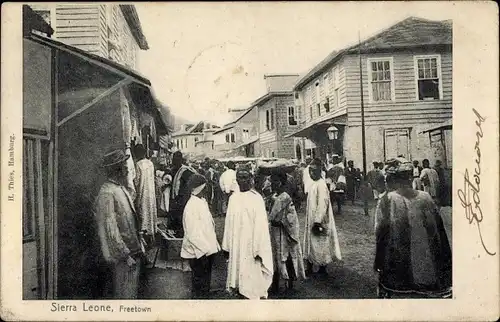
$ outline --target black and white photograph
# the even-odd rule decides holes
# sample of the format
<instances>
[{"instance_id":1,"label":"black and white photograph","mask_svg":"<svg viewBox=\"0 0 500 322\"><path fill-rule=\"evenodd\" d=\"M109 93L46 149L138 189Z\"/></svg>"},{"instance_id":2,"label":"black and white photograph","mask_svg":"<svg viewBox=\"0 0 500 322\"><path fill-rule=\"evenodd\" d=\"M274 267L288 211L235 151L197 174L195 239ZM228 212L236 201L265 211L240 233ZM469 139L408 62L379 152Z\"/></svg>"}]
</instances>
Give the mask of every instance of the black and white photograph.
<instances>
[{"instance_id":1,"label":"black and white photograph","mask_svg":"<svg viewBox=\"0 0 500 322\"><path fill-rule=\"evenodd\" d=\"M479 206L482 127L495 120L477 105L467 109L470 142L464 149L475 158L457 170L457 134L465 130L456 124L455 15L447 10L429 10L436 3L419 3L393 11L382 5L341 2L79 3L29 3L18 7L22 12L22 97L22 137L2 139L2 152L19 153L18 178L11 181L23 193L5 196L22 204L22 303L48 301L47 312L96 311L152 313L148 300L185 300L190 303L217 300L263 302L301 300L377 300L382 304L395 299L439 300L443 305L456 299L457 269L453 240L455 220L465 225L458 233L473 240L472 257L494 261L498 248L494 235L483 226L496 220ZM126 301L112 307L102 300Z\"/></svg>"}]
</instances>

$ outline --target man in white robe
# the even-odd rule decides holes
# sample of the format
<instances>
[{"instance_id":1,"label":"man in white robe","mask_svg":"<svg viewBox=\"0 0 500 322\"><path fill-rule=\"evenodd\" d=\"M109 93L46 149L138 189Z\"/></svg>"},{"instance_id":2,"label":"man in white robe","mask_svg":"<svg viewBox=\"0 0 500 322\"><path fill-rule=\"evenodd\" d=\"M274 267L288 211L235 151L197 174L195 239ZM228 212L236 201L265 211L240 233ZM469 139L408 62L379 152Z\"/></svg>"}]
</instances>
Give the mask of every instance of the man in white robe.
<instances>
[{"instance_id":1,"label":"man in white robe","mask_svg":"<svg viewBox=\"0 0 500 322\"><path fill-rule=\"evenodd\" d=\"M181 252L181 257L189 260L190 265L192 272L192 299L205 299L209 298L212 270L215 254L221 250L217 240L215 229L215 224L207 202L205 198L207 194L206 185L207 181L203 175L195 174L188 180L188 188L192 195L185 206L183 217L184 234Z\"/></svg>"},{"instance_id":2,"label":"man in white robe","mask_svg":"<svg viewBox=\"0 0 500 322\"><path fill-rule=\"evenodd\" d=\"M424 159L422 163L423 169L420 174L420 178L422 182L424 187L424 191L430 194L434 201L438 204L437 195L438 197L439 181L439 177L437 171L431 168L430 167L430 163L428 159Z\"/></svg>"},{"instance_id":3,"label":"man in white robe","mask_svg":"<svg viewBox=\"0 0 500 322\"><path fill-rule=\"evenodd\" d=\"M326 266L335 259L341 260L341 254L338 237L333 215L329 192L326 182L321 175L322 165L320 159L314 159L309 166L309 170L312 181L309 188L307 199L306 218L304 240L304 258L307 262L307 267L306 274L310 275L313 269L313 265L319 266L319 274L326 274Z\"/></svg>"},{"instance_id":4,"label":"man in white robe","mask_svg":"<svg viewBox=\"0 0 500 322\"><path fill-rule=\"evenodd\" d=\"M153 163L148 159L146 157L146 149L141 145L136 145L134 151L137 159L136 166L136 176L135 180L136 190L136 199L135 201L137 210L140 220L140 231L146 235L151 244L153 240L156 232L157 210L155 180L155 172Z\"/></svg>"},{"instance_id":5,"label":"man in white robe","mask_svg":"<svg viewBox=\"0 0 500 322\"><path fill-rule=\"evenodd\" d=\"M237 291L242 298L255 299L267 298L269 288L272 282L273 272L273 262L267 215L263 198L252 187L252 177L248 169L242 168L237 171L237 180L240 191L232 194L229 201L225 225L222 248L228 259L228 271L226 287L230 291Z\"/></svg>"}]
</instances>

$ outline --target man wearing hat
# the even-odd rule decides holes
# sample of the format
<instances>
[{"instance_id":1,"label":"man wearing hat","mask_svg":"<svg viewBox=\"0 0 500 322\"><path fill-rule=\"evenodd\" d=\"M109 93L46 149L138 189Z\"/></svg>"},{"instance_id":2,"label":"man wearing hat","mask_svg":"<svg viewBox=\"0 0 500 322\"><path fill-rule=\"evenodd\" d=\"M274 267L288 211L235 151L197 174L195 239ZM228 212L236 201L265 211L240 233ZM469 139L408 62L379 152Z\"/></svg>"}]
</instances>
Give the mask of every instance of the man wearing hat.
<instances>
[{"instance_id":1,"label":"man wearing hat","mask_svg":"<svg viewBox=\"0 0 500 322\"><path fill-rule=\"evenodd\" d=\"M106 154L103 159L102 167L106 173L107 179L100 189L94 207L102 253L105 260L111 266L113 277L113 297L117 299L137 299L140 264L144 252L138 232L138 223L133 200L126 188L128 172L126 162L130 156L126 155L123 150L115 150Z\"/></svg>"},{"instance_id":2,"label":"man wearing hat","mask_svg":"<svg viewBox=\"0 0 500 322\"><path fill-rule=\"evenodd\" d=\"M374 268L379 275L379 297L384 298L392 297L397 298L438 298L451 296L452 276L452 256L451 249L444 225L437 206L429 194L412 188L413 172L413 164L406 159L398 157L387 161L386 171L388 191L380 200L376 211L375 222L376 250Z\"/></svg>"},{"instance_id":3,"label":"man wearing hat","mask_svg":"<svg viewBox=\"0 0 500 322\"><path fill-rule=\"evenodd\" d=\"M192 272L192 299L207 299L209 295L211 278L212 266L215 254L221 250L217 240L213 218L206 200L207 191L206 188L207 181L205 177L199 174L193 174L188 181L188 189L191 195L185 207L183 215L183 222L184 234L181 252L181 257L189 260L190 265Z\"/></svg>"}]
</instances>

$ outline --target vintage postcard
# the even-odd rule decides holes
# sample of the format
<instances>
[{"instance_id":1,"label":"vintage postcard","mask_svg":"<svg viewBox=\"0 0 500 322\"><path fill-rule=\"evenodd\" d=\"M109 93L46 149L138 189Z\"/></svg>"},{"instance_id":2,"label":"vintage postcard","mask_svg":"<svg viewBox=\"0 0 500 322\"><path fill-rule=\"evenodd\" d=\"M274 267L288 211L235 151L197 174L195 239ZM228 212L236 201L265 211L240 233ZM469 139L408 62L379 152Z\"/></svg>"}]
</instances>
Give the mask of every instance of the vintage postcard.
<instances>
[{"instance_id":1,"label":"vintage postcard","mask_svg":"<svg viewBox=\"0 0 500 322\"><path fill-rule=\"evenodd\" d=\"M7 3L2 5L1 178L1 316L3 320L225 321L354 321L361 320L496 321L499 317L499 99L498 6L493 2L466 1L332 2L247 2Z\"/></svg>"}]
</instances>

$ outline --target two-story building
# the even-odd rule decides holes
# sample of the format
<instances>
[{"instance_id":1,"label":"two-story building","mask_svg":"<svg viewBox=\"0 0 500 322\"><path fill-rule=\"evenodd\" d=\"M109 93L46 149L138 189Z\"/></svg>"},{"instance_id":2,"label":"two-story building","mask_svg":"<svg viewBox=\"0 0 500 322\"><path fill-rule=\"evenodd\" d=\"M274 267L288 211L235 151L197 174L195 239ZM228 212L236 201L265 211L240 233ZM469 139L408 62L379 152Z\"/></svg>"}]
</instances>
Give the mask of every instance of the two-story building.
<instances>
[{"instance_id":1,"label":"two-story building","mask_svg":"<svg viewBox=\"0 0 500 322\"><path fill-rule=\"evenodd\" d=\"M172 134L171 139L175 150L181 150L186 156L195 157L210 151L214 151L215 149L213 137L213 133L221 127L202 121L195 124L182 124L180 129Z\"/></svg>"},{"instance_id":2,"label":"two-story building","mask_svg":"<svg viewBox=\"0 0 500 322\"><path fill-rule=\"evenodd\" d=\"M297 109L294 103L293 87L300 76L297 74L275 74L263 76L266 82L267 93L260 97L252 103L252 107L258 109L260 155L264 157L295 158L294 145L294 139L288 136L294 132L299 128L299 117Z\"/></svg>"},{"instance_id":3,"label":"two-story building","mask_svg":"<svg viewBox=\"0 0 500 322\"><path fill-rule=\"evenodd\" d=\"M431 147L425 130L431 126L438 125L452 118L452 26L450 21L432 21L420 18L410 17L355 45L332 53L300 79L295 86L295 107L300 110L301 120L300 128L291 136L310 139L316 146L315 155L326 160L328 153L336 153L354 161L356 167L362 167L361 101L363 97L364 109L365 135L367 164L374 160L384 160L401 155L409 159L443 159L445 153L451 156L451 144L445 144L441 153L436 153ZM334 128L336 139L327 133ZM305 146L299 146L304 159Z\"/></svg>"},{"instance_id":4,"label":"two-story building","mask_svg":"<svg viewBox=\"0 0 500 322\"><path fill-rule=\"evenodd\" d=\"M34 3L30 5L35 12L42 16L54 31L52 38L75 47L122 64L136 70L138 63L138 51L149 49L147 41L142 31L141 25L134 5L102 4L81 4Z\"/></svg>"}]
</instances>

